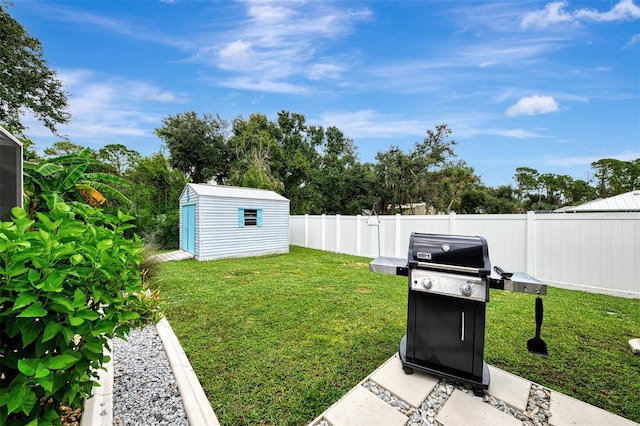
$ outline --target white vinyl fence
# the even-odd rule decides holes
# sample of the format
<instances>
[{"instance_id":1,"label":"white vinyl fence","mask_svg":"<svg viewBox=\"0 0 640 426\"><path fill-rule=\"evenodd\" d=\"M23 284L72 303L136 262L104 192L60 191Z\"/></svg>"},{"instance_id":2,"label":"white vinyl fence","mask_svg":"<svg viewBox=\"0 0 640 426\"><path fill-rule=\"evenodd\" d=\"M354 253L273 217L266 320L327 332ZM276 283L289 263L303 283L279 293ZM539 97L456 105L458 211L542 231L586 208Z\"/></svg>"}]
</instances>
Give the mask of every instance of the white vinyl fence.
<instances>
[{"instance_id":1,"label":"white vinyl fence","mask_svg":"<svg viewBox=\"0 0 640 426\"><path fill-rule=\"evenodd\" d=\"M489 215L466 215L380 216L378 226L374 217L310 215L290 216L290 244L298 246L374 258L380 256L407 258L409 239L411 232L483 236L488 241L490 261L508 271L525 272L552 286L589 291L627 297L640 298L640 213L558 213L538 214L532 212L525 214Z\"/></svg>"}]
</instances>

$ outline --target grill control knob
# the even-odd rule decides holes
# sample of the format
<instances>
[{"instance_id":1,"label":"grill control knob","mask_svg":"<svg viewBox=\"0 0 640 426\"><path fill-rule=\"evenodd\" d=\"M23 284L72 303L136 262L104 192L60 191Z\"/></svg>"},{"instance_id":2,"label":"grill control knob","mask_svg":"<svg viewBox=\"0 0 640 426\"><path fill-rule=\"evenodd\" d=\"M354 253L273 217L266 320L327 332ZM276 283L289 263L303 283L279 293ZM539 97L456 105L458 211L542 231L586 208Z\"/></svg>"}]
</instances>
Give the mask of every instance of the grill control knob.
<instances>
[{"instance_id":1,"label":"grill control knob","mask_svg":"<svg viewBox=\"0 0 640 426\"><path fill-rule=\"evenodd\" d=\"M422 286L426 289L430 289L433 287L433 283L431 279L429 278L423 278L421 282Z\"/></svg>"},{"instance_id":2,"label":"grill control knob","mask_svg":"<svg viewBox=\"0 0 640 426\"><path fill-rule=\"evenodd\" d=\"M460 286L460 289L461 293L465 296L470 296L473 294L474 290L474 289L473 285L469 283L465 283Z\"/></svg>"}]
</instances>

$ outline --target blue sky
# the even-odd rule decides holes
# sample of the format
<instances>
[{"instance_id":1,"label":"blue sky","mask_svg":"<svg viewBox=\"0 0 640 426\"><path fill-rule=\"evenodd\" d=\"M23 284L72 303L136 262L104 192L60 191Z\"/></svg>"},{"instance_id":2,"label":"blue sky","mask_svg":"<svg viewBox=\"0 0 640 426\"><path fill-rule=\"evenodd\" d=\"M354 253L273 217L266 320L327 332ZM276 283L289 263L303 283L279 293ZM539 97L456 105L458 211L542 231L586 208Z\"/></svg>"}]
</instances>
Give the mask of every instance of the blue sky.
<instances>
[{"instance_id":1,"label":"blue sky","mask_svg":"<svg viewBox=\"0 0 640 426\"><path fill-rule=\"evenodd\" d=\"M146 155L159 151L161 142L154 134L163 117L187 111L216 114L227 120L259 112L274 120L281 109L304 114L310 124L339 127L356 144L360 161L375 161L375 154L396 145L406 151L437 125L445 122L453 131L458 158L467 162L488 186L512 184L516 166L532 167L543 173L567 174L576 179L589 179L591 162L601 158L631 160L640 157L640 6L637 0L585 1L303 1L54 1L44 2L16 0L8 12L43 44L46 59L64 83L69 96L73 123L60 129L72 142L98 149L107 143L121 143ZM35 121L27 118L28 136L42 148L57 140Z\"/></svg>"}]
</instances>

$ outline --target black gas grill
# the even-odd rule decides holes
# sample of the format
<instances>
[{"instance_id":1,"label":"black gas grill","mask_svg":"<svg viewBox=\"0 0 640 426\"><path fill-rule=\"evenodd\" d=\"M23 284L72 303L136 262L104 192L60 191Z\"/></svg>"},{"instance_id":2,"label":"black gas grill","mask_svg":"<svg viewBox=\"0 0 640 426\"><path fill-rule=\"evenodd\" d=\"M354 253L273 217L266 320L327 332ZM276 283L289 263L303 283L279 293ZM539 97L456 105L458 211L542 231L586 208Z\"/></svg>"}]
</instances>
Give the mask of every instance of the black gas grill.
<instances>
[{"instance_id":1,"label":"black gas grill","mask_svg":"<svg viewBox=\"0 0 640 426\"><path fill-rule=\"evenodd\" d=\"M400 357L404 371L409 375L414 369L469 384L476 388L485 389L489 386L489 372L483 357L486 310L490 288L527 292L540 295L546 293L546 285L523 273L506 273L499 268L492 270L489 258L487 241L483 237L411 233L407 260L394 258L380 257L371 262L370 271L381 273L408 276L408 296L407 331L400 343Z\"/></svg>"}]
</instances>

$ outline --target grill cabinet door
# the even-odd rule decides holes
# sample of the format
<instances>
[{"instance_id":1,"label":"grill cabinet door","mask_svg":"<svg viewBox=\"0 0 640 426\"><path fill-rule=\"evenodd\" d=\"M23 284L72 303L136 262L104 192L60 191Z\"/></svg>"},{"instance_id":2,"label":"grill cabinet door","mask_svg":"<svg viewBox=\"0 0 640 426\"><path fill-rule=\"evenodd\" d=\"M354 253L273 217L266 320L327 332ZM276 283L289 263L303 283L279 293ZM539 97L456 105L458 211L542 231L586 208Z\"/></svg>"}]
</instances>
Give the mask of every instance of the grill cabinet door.
<instances>
[{"instance_id":1,"label":"grill cabinet door","mask_svg":"<svg viewBox=\"0 0 640 426\"><path fill-rule=\"evenodd\" d=\"M459 298L443 296L414 291L409 291L409 298L407 333L407 358L413 362L454 374L458 373L482 378L485 317L485 303L476 302Z\"/></svg>"}]
</instances>

